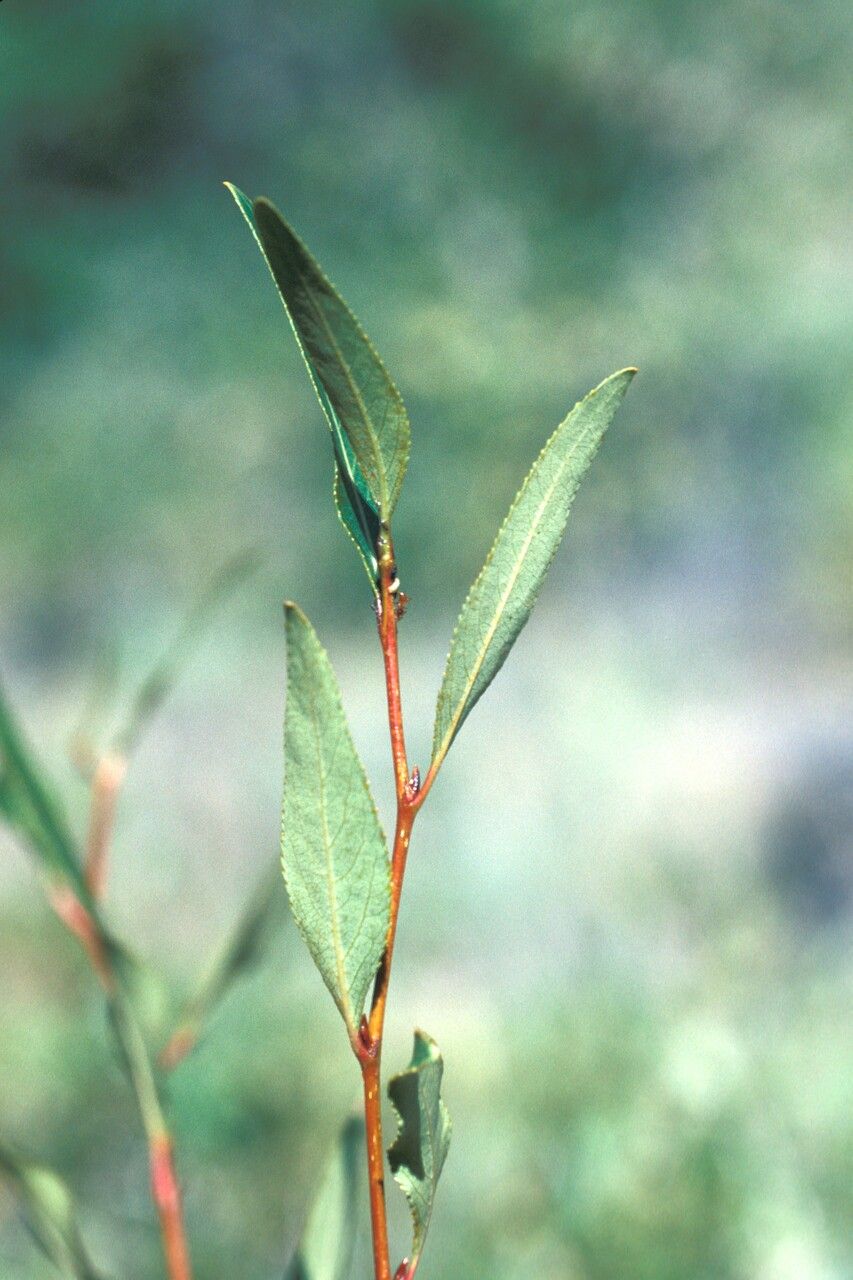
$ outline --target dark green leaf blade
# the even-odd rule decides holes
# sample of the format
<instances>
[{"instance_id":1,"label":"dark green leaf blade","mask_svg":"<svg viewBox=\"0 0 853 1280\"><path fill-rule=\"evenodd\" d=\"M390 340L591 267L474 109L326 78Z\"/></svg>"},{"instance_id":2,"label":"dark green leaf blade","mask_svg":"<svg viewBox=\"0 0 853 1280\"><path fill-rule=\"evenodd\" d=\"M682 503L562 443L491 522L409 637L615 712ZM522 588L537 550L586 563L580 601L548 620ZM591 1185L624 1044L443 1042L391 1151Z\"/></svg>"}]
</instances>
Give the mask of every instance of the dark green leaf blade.
<instances>
[{"instance_id":1,"label":"dark green leaf blade","mask_svg":"<svg viewBox=\"0 0 853 1280\"><path fill-rule=\"evenodd\" d=\"M351 1118L346 1124L325 1169L311 1208L299 1245L286 1271L284 1280L348 1280L357 1226L359 1195L363 1167L364 1125L359 1118Z\"/></svg>"},{"instance_id":2,"label":"dark green leaf blade","mask_svg":"<svg viewBox=\"0 0 853 1280\"><path fill-rule=\"evenodd\" d=\"M413 1251L408 1274L413 1275L421 1254L432 1214L436 1189L448 1151L451 1134L451 1120L441 1096L443 1060L435 1042L422 1031L416 1029L412 1057L409 1067L389 1080L388 1093L400 1121L398 1135L387 1153L391 1169L409 1204L413 1220Z\"/></svg>"},{"instance_id":3,"label":"dark green leaf blade","mask_svg":"<svg viewBox=\"0 0 853 1280\"><path fill-rule=\"evenodd\" d=\"M367 493L384 521L389 521L399 495L410 452L410 430L408 417L400 395L366 333L298 236L270 202L262 198L251 204L243 193L226 183L247 219L267 260L334 437L342 429L367 488Z\"/></svg>"},{"instance_id":4,"label":"dark green leaf blade","mask_svg":"<svg viewBox=\"0 0 853 1280\"><path fill-rule=\"evenodd\" d=\"M433 743L433 772L438 769L464 720L501 667L528 618L565 529L573 496L636 371L628 369L613 374L578 403L548 440L516 496L481 571L470 590L457 621L438 698Z\"/></svg>"},{"instance_id":5,"label":"dark green leaf blade","mask_svg":"<svg viewBox=\"0 0 853 1280\"><path fill-rule=\"evenodd\" d=\"M352 1040L356 1037L364 1003L385 946L390 913L390 885L387 849L368 783L347 726L337 682L328 659L305 615L292 603L285 604L287 640L287 706L285 720L285 776L282 821L282 864L293 914L315 962L342 1015Z\"/></svg>"},{"instance_id":6,"label":"dark green leaf blade","mask_svg":"<svg viewBox=\"0 0 853 1280\"><path fill-rule=\"evenodd\" d=\"M0 1174L6 1179L19 1201L25 1219L35 1241L66 1280L101 1280L101 1276L90 1260L81 1238L70 1191L63 1181L52 1171L20 1160L4 1147L0 1145Z\"/></svg>"},{"instance_id":7,"label":"dark green leaf blade","mask_svg":"<svg viewBox=\"0 0 853 1280\"><path fill-rule=\"evenodd\" d=\"M333 489L333 500L338 518L348 536L353 543L363 564L374 593L378 595L378 541L381 525L378 516L371 507L361 501L358 490L354 485L350 476L336 462Z\"/></svg>"}]
</instances>

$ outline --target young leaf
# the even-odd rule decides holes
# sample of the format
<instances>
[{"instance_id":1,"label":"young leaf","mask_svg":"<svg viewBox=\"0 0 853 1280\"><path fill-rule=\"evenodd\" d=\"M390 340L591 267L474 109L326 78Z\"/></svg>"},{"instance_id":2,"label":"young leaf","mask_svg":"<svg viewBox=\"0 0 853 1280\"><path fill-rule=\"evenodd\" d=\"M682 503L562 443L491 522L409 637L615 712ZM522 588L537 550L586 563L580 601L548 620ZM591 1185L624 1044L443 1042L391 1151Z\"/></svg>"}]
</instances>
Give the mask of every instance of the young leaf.
<instances>
[{"instance_id":1,"label":"young leaf","mask_svg":"<svg viewBox=\"0 0 853 1280\"><path fill-rule=\"evenodd\" d=\"M325 1169L311 1208L301 1240L285 1274L284 1280L348 1280L357 1228L357 1210L363 1162L364 1124L359 1118L351 1118L346 1124Z\"/></svg>"},{"instance_id":2,"label":"young leaf","mask_svg":"<svg viewBox=\"0 0 853 1280\"><path fill-rule=\"evenodd\" d=\"M434 732L432 770L438 769L467 715L498 672L528 618L565 529L573 496L636 371L628 368L609 377L577 404L549 439L526 478L465 601L455 629L438 699Z\"/></svg>"},{"instance_id":3,"label":"young leaf","mask_svg":"<svg viewBox=\"0 0 853 1280\"><path fill-rule=\"evenodd\" d=\"M197 990L188 1003L177 1027L159 1056L160 1066L170 1069L177 1065L196 1044L207 1021L218 1004L238 979L260 963L264 939L270 925L273 904L281 893L281 873L276 865L273 876L265 875L248 902L232 931L218 952Z\"/></svg>"},{"instance_id":4,"label":"young leaf","mask_svg":"<svg viewBox=\"0 0 853 1280\"><path fill-rule=\"evenodd\" d=\"M254 233L276 283L316 391L332 431L338 468L345 482L352 477L359 523L364 513L357 509L360 500L389 522L398 497L408 462L410 446L410 429L406 411L398 391L368 337L303 243L271 203L262 198L252 203L232 185L226 183ZM344 443L349 445L353 456L348 458Z\"/></svg>"},{"instance_id":5,"label":"young leaf","mask_svg":"<svg viewBox=\"0 0 853 1280\"><path fill-rule=\"evenodd\" d=\"M349 733L334 673L309 621L294 604L285 605L287 640L287 705L285 721L285 776L282 822L282 864L293 913L314 960L343 1017L351 1038L355 1040L366 996L384 950L390 915L389 865L385 841L365 774Z\"/></svg>"},{"instance_id":6,"label":"young leaf","mask_svg":"<svg viewBox=\"0 0 853 1280\"><path fill-rule=\"evenodd\" d=\"M388 1092L400 1121L398 1135L387 1153L391 1169L409 1204L413 1220L413 1251L407 1276L414 1276L423 1248L432 1213L435 1194L450 1143L451 1121L440 1093L443 1070L443 1060L435 1042L422 1031L416 1029L410 1066L389 1081Z\"/></svg>"},{"instance_id":7,"label":"young leaf","mask_svg":"<svg viewBox=\"0 0 853 1280\"><path fill-rule=\"evenodd\" d=\"M19 731L0 687L0 815L26 842L36 855L49 877L67 882L86 906L91 907L91 896L85 882L77 857L74 842L49 785Z\"/></svg>"},{"instance_id":8,"label":"young leaf","mask_svg":"<svg viewBox=\"0 0 853 1280\"><path fill-rule=\"evenodd\" d=\"M71 1194L62 1180L50 1170L22 1162L9 1151L0 1145L0 1175L5 1177L19 1201L27 1224L36 1242L66 1280L100 1280L100 1273L96 1271L85 1250L77 1225Z\"/></svg>"}]
</instances>

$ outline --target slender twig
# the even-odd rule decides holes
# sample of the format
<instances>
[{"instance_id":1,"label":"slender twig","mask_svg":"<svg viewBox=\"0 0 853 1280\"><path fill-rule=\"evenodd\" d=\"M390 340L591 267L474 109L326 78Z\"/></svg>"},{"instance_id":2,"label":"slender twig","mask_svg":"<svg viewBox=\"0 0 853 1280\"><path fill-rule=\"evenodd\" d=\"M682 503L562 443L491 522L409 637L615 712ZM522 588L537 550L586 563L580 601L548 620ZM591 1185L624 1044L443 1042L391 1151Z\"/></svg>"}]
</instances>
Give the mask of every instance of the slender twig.
<instances>
[{"instance_id":1,"label":"slender twig","mask_svg":"<svg viewBox=\"0 0 853 1280\"><path fill-rule=\"evenodd\" d=\"M412 827L420 802L416 771L410 776L406 753L399 673L397 633L398 629L397 574L390 533L384 529L380 553L380 593L378 607L378 628L384 663L389 725L397 804L394 840L391 859L391 898L389 924L384 952L375 981L369 1016L363 1023L356 1050L363 1076L369 1185L375 1280L391 1280L384 1184L384 1151L381 1114L381 1056L385 1017L402 888Z\"/></svg>"},{"instance_id":2,"label":"slender twig","mask_svg":"<svg viewBox=\"0 0 853 1280\"><path fill-rule=\"evenodd\" d=\"M101 758L94 770L91 782L91 802L86 845L85 878L93 897L98 900L102 899L106 891L108 864L118 796L127 771L127 758L119 753L108 753Z\"/></svg>"},{"instance_id":3,"label":"slender twig","mask_svg":"<svg viewBox=\"0 0 853 1280\"><path fill-rule=\"evenodd\" d=\"M175 1167L173 1141L162 1109L150 1057L114 961L115 947L103 926L96 907L85 905L69 884L50 890L50 902L59 918L81 943L107 999L114 1029L124 1055L148 1146L152 1198L160 1225L168 1280L191 1280L191 1268L186 1241L180 1191ZM96 888L102 886L111 829L111 811L123 773L113 769L104 772L111 785L99 784L97 769L93 778L93 793L88 852L90 857L94 846L97 856L95 863L87 859L87 882L94 899ZM91 883L89 875L93 866L101 872ZM92 831L97 833L98 839L93 846Z\"/></svg>"},{"instance_id":4,"label":"slender twig","mask_svg":"<svg viewBox=\"0 0 853 1280\"><path fill-rule=\"evenodd\" d=\"M372 1240L375 1280L390 1280L390 1263L384 1183L384 1151L381 1114L381 1063L380 1046L365 1046L359 1057L362 1072Z\"/></svg>"},{"instance_id":5,"label":"slender twig","mask_svg":"<svg viewBox=\"0 0 853 1280\"><path fill-rule=\"evenodd\" d=\"M378 627L384 662L390 736L398 807L404 795L409 781L405 744L399 674L397 635L398 624L396 590L399 586L390 532L384 531L379 563L380 575L380 593L378 615Z\"/></svg>"}]
</instances>

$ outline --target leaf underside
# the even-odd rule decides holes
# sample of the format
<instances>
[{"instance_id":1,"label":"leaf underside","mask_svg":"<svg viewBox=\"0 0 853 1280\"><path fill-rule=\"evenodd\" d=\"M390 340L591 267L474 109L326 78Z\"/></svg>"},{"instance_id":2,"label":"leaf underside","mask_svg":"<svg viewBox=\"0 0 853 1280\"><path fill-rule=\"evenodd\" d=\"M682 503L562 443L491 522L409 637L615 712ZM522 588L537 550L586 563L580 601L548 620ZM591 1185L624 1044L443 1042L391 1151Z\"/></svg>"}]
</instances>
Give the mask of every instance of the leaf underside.
<instances>
[{"instance_id":1,"label":"leaf underside","mask_svg":"<svg viewBox=\"0 0 853 1280\"><path fill-rule=\"evenodd\" d=\"M636 371L628 368L612 375L580 401L548 440L516 496L481 571L470 590L457 621L438 698L433 743L433 764L437 769L468 714L499 671L530 614L566 526L572 499Z\"/></svg>"},{"instance_id":2,"label":"leaf underside","mask_svg":"<svg viewBox=\"0 0 853 1280\"><path fill-rule=\"evenodd\" d=\"M348 1280L356 1234L363 1164L364 1126L362 1119L352 1118L346 1124L324 1171L310 1210L300 1242L285 1274L284 1280Z\"/></svg>"},{"instance_id":3,"label":"leaf underside","mask_svg":"<svg viewBox=\"0 0 853 1280\"><path fill-rule=\"evenodd\" d=\"M399 1119L399 1132L388 1153L391 1169L409 1204L413 1221L413 1244L412 1265L416 1266L423 1248L433 1209L435 1193L450 1143L451 1122L440 1092L443 1072L443 1059L434 1041L419 1029L415 1033L412 1057L409 1067L389 1080L388 1093Z\"/></svg>"},{"instance_id":4,"label":"leaf underside","mask_svg":"<svg viewBox=\"0 0 853 1280\"><path fill-rule=\"evenodd\" d=\"M380 524L389 522L401 489L410 451L410 424L400 395L366 333L311 254L274 206L264 198L252 202L232 184L226 184L246 219L265 258L285 308L332 435L336 468L336 505L340 520L356 545L373 585L377 578L376 555Z\"/></svg>"},{"instance_id":5,"label":"leaf underside","mask_svg":"<svg viewBox=\"0 0 853 1280\"><path fill-rule=\"evenodd\" d=\"M282 865L293 914L314 960L343 1017L351 1038L355 1037L370 984L376 973L385 945L390 913L390 877L387 849L367 780L349 733L334 673L309 621L294 604L285 605L287 640L287 705L285 721L285 777L282 822Z\"/></svg>"}]
</instances>

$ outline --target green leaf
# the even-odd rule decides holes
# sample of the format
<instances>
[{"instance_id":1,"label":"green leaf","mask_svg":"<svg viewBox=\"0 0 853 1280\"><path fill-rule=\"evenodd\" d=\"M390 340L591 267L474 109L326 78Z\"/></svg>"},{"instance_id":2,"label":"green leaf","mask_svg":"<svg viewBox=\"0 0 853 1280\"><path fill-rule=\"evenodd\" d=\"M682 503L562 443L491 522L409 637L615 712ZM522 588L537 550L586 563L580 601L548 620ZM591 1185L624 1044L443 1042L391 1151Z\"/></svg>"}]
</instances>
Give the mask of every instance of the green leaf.
<instances>
[{"instance_id":1,"label":"green leaf","mask_svg":"<svg viewBox=\"0 0 853 1280\"><path fill-rule=\"evenodd\" d=\"M301 240L269 201L262 198L252 203L232 185L226 183L249 224L266 259L283 302L333 436L337 466L345 483L353 483L350 497L359 525L378 515L386 523L394 510L407 466L410 447L410 429L406 411L398 391L368 337Z\"/></svg>"},{"instance_id":2,"label":"green leaf","mask_svg":"<svg viewBox=\"0 0 853 1280\"><path fill-rule=\"evenodd\" d=\"M21 1161L7 1149L0 1145L0 1175L5 1177L19 1201L27 1224L36 1242L66 1280L100 1280L100 1274L91 1263L79 1233L71 1194L64 1182L53 1171Z\"/></svg>"},{"instance_id":3,"label":"green leaf","mask_svg":"<svg viewBox=\"0 0 853 1280\"><path fill-rule=\"evenodd\" d=\"M433 771L437 770L465 719L501 667L528 618L565 529L573 496L636 371L628 368L609 377L577 404L548 440L516 496L481 571L470 590L455 629L438 699L433 744Z\"/></svg>"},{"instance_id":4,"label":"green leaf","mask_svg":"<svg viewBox=\"0 0 853 1280\"><path fill-rule=\"evenodd\" d=\"M333 491L333 500L338 517L359 555L375 594L379 580L378 559L378 543L381 526L377 514L365 504L359 505L356 496L358 491L336 464Z\"/></svg>"},{"instance_id":5,"label":"green leaf","mask_svg":"<svg viewBox=\"0 0 853 1280\"><path fill-rule=\"evenodd\" d=\"M334 503L340 522L356 547L374 591L378 582L377 546L381 523L378 506L371 494L343 425L303 343L274 268L260 235L252 202L232 184L225 183L243 215L263 255L283 302L314 387L331 431L335 461Z\"/></svg>"},{"instance_id":6,"label":"green leaf","mask_svg":"<svg viewBox=\"0 0 853 1280\"><path fill-rule=\"evenodd\" d=\"M391 1169L409 1204L413 1220L413 1252L408 1275L413 1275L419 1261L432 1214L436 1189L448 1151L451 1134L450 1118L440 1094L443 1071L443 1060L435 1042L422 1031L416 1029L410 1066L389 1081L388 1092L400 1122L398 1134L388 1153Z\"/></svg>"},{"instance_id":7,"label":"green leaf","mask_svg":"<svg viewBox=\"0 0 853 1280\"><path fill-rule=\"evenodd\" d=\"M281 873L277 864L272 875L265 875L250 899L185 1009L180 1021L160 1056L161 1066L174 1067L197 1043L205 1024L217 1006L237 980L261 962L264 938L270 925L273 905L281 893Z\"/></svg>"},{"instance_id":8,"label":"green leaf","mask_svg":"<svg viewBox=\"0 0 853 1280\"><path fill-rule=\"evenodd\" d=\"M287 705L285 721L285 777L282 822L282 863L293 914L315 962L346 1023L351 1039L356 1037L367 992L377 970L385 946L390 914L390 876L386 845L368 783L348 730L335 675L310 623L294 604L285 604L287 640Z\"/></svg>"},{"instance_id":9,"label":"green leaf","mask_svg":"<svg viewBox=\"0 0 853 1280\"><path fill-rule=\"evenodd\" d=\"M299 1246L288 1267L284 1280L348 1280L357 1228L357 1214L361 1176L363 1166L364 1126L360 1119L352 1118L345 1125L335 1149L327 1164L309 1213Z\"/></svg>"},{"instance_id":10,"label":"green leaf","mask_svg":"<svg viewBox=\"0 0 853 1280\"><path fill-rule=\"evenodd\" d=\"M51 788L19 730L0 686L0 814L33 851L49 877L70 884L81 901L88 907L92 906L91 897L80 867L73 839Z\"/></svg>"}]
</instances>

